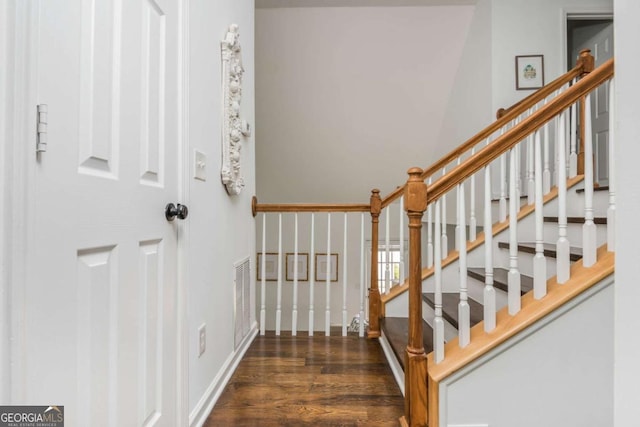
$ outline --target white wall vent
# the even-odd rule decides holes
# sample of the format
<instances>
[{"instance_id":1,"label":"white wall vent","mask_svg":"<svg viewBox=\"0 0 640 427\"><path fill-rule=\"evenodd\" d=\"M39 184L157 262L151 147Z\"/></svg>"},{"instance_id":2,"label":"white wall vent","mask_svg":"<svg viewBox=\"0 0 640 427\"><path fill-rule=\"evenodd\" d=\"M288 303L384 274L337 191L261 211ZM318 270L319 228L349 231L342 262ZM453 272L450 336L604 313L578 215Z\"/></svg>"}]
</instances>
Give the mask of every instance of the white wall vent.
<instances>
[{"instance_id":1,"label":"white wall vent","mask_svg":"<svg viewBox=\"0 0 640 427\"><path fill-rule=\"evenodd\" d=\"M248 257L234 264L234 294L235 298L234 319L234 329L235 333L234 338L235 348L237 349L246 335L249 334L251 317L250 314L251 307L250 296L251 272L250 263L250 258Z\"/></svg>"}]
</instances>

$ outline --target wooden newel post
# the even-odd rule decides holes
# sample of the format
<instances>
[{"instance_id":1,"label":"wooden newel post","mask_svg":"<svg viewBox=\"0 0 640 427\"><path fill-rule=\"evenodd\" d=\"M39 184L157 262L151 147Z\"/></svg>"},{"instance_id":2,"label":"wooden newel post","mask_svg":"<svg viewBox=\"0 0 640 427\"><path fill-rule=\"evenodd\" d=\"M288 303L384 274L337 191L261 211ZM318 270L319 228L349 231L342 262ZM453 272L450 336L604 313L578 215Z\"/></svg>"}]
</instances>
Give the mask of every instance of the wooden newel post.
<instances>
[{"instance_id":1,"label":"wooden newel post","mask_svg":"<svg viewBox=\"0 0 640 427\"><path fill-rule=\"evenodd\" d=\"M369 321L368 338L377 338L381 336L380 327L381 305L380 293L378 279L378 260L379 218L382 207L382 203L379 189L373 189L370 199L370 209L372 220L371 249L371 285L369 291Z\"/></svg>"},{"instance_id":2,"label":"wooden newel post","mask_svg":"<svg viewBox=\"0 0 640 427\"><path fill-rule=\"evenodd\" d=\"M585 148L584 144L585 142L585 115L586 107L585 109L586 97L584 96L580 98L579 121L579 138L580 144L577 162L577 174L584 174L584 164L585 160L584 156ZM577 65L582 67L581 78L593 71L595 67L595 60L591 53L590 49L583 49L580 53L577 61Z\"/></svg>"},{"instance_id":3,"label":"wooden newel post","mask_svg":"<svg viewBox=\"0 0 640 427\"><path fill-rule=\"evenodd\" d=\"M422 277L421 254L421 238L422 218L427 206L427 187L421 178L422 168L413 168L408 171L409 177L405 190L405 209L409 218L409 329L405 368L405 415L408 426L427 426L427 361L423 343L422 316Z\"/></svg>"}]
</instances>

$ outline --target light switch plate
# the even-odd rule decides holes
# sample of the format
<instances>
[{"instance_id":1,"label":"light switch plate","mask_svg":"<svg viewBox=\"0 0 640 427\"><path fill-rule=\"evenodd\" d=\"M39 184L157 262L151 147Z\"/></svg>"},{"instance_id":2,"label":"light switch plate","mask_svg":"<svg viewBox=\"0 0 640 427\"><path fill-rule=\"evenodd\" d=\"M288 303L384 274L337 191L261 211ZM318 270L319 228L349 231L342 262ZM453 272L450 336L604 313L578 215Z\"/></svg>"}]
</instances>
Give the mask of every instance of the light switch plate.
<instances>
[{"instance_id":1,"label":"light switch plate","mask_svg":"<svg viewBox=\"0 0 640 427\"><path fill-rule=\"evenodd\" d=\"M202 181L206 181L206 155L198 150L194 150L194 163L193 167L194 173L194 178Z\"/></svg>"}]
</instances>

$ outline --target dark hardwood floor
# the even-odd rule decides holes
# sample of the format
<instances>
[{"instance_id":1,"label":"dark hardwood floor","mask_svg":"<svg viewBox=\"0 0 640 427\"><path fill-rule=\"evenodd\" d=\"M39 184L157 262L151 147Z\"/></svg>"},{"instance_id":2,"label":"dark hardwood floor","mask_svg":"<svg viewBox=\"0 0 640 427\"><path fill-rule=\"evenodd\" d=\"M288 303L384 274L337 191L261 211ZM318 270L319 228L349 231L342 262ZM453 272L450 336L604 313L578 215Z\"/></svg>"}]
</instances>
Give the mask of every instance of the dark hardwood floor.
<instances>
[{"instance_id":1,"label":"dark hardwood floor","mask_svg":"<svg viewBox=\"0 0 640 427\"><path fill-rule=\"evenodd\" d=\"M313 337L283 335L278 337L269 333L265 336L258 336L251 345L205 423L203 427L253 426L397 426L399 417L403 415L403 398L377 340L370 340L353 336L346 337L317 335Z\"/></svg>"}]
</instances>

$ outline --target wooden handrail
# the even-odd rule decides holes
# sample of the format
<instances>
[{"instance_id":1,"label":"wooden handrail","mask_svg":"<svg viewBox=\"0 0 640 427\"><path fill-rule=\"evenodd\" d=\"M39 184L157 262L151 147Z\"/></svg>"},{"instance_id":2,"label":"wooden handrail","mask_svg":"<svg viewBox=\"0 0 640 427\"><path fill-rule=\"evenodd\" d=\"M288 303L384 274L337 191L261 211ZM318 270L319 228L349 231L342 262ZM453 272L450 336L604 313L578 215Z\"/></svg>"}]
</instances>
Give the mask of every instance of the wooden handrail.
<instances>
[{"instance_id":1,"label":"wooden handrail","mask_svg":"<svg viewBox=\"0 0 640 427\"><path fill-rule=\"evenodd\" d=\"M583 76L591 72L594 67L594 61L589 49L585 49L581 52L575 67L541 89L535 92L506 110L491 124L424 170L422 174L422 179L425 180L434 174L484 140L507 124L512 120L520 115L578 76ZM405 186L399 187L382 199L382 206L386 207L403 194Z\"/></svg>"},{"instance_id":2,"label":"wooden handrail","mask_svg":"<svg viewBox=\"0 0 640 427\"><path fill-rule=\"evenodd\" d=\"M430 185L428 195L428 203L432 203L467 178L497 158L533 132L537 130L568 107L576 102L584 95L592 91L614 75L614 59L612 58L593 71L543 107L534 114L512 128L454 168Z\"/></svg>"},{"instance_id":3,"label":"wooden handrail","mask_svg":"<svg viewBox=\"0 0 640 427\"><path fill-rule=\"evenodd\" d=\"M259 204L255 195L252 199L252 213L255 218L258 212L279 212L284 213L307 212L370 212L370 204L299 204Z\"/></svg>"}]
</instances>

